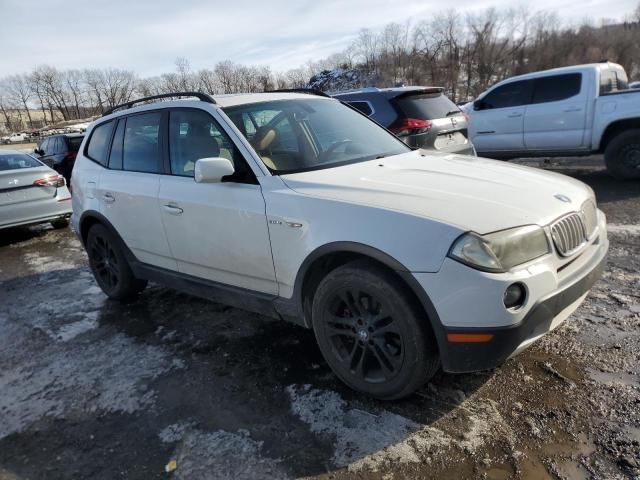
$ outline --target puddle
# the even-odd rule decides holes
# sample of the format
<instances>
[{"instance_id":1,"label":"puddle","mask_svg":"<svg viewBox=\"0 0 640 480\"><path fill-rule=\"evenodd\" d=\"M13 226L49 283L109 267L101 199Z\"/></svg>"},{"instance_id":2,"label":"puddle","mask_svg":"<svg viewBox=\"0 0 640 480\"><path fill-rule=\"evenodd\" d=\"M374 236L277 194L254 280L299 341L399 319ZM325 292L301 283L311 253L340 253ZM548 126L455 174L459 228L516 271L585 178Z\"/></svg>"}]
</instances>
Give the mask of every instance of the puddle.
<instances>
[{"instance_id":1,"label":"puddle","mask_svg":"<svg viewBox=\"0 0 640 480\"><path fill-rule=\"evenodd\" d=\"M629 374L622 372L606 372L589 369L589 377L593 380L601 384L608 385L613 385L637 387L640 386L640 376Z\"/></svg>"}]
</instances>

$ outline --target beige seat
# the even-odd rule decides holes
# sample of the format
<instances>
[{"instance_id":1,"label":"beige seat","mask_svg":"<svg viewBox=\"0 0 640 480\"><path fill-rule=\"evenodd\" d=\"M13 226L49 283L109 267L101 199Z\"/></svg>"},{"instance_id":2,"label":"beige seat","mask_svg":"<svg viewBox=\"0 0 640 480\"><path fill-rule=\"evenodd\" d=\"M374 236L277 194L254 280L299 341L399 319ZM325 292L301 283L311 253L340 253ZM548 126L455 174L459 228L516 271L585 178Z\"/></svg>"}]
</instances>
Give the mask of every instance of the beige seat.
<instances>
[{"instance_id":1,"label":"beige seat","mask_svg":"<svg viewBox=\"0 0 640 480\"><path fill-rule=\"evenodd\" d=\"M260 127L256 132L251 141L251 144L260 156L265 165L270 169L277 170L277 167L271 157L271 147L275 145L278 134L276 130L270 127Z\"/></svg>"}]
</instances>

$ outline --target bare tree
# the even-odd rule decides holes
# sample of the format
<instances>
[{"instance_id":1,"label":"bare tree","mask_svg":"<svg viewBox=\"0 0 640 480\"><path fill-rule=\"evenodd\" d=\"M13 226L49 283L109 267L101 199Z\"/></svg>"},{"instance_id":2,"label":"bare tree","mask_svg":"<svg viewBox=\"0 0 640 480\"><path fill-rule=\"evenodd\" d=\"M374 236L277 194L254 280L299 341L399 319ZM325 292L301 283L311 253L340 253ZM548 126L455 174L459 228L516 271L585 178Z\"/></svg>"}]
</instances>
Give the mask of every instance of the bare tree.
<instances>
[{"instance_id":1,"label":"bare tree","mask_svg":"<svg viewBox=\"0 0 640 480\"><path fill-rule=\"evenodd\" d=\"M4 80L6 92L12 99L12 103L20 105L24 110L27 115L29 127L33 127L33 121L29 106L29 102L33 94L28 76L24 75L11 75Z\"/></svg>"}]
</instances>

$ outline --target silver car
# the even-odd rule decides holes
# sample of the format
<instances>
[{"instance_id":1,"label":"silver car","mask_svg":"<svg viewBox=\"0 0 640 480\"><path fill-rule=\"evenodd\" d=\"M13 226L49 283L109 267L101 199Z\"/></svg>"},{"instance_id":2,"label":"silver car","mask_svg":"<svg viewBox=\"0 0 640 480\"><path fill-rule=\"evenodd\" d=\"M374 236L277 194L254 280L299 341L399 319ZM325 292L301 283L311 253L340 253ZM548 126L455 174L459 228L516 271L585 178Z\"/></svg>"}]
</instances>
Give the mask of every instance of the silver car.
<instances>
[{"instance_id":1,"label":"silver car","mask_svg":"<svg viewBox=\"0 0 640 480\"><path fill-rule=\"evenodd\" d=\"M0 229L18 226L49 222L56 228L62 228L67 227L72 210L71 205L71 196L66 184L64 177L27 153L11 150L0 150Z\"/></svg>"}]
</instances>

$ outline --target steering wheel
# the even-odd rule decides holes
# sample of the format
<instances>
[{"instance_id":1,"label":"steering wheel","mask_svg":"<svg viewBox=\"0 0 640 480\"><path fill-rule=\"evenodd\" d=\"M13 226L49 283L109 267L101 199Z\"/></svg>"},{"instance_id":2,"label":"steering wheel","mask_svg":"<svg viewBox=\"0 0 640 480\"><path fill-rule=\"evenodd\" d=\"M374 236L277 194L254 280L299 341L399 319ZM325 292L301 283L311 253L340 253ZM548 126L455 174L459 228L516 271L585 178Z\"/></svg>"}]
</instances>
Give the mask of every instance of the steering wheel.
<instances>
[{"instance_id":1,"label":"steering wheel","mask_svg":"<svg viewBox=\"0 0 640 480\"><path fill-rule=\"evenodd\" d=\"M327 150L320 155L320 161L322 161L326 160L329 156L331 154L339 147L346 144L353 143L353 141L349 139L342 139L344 140L339 140L335 142L330 146L327 149Z\"/></svg>"}]
</instances>

